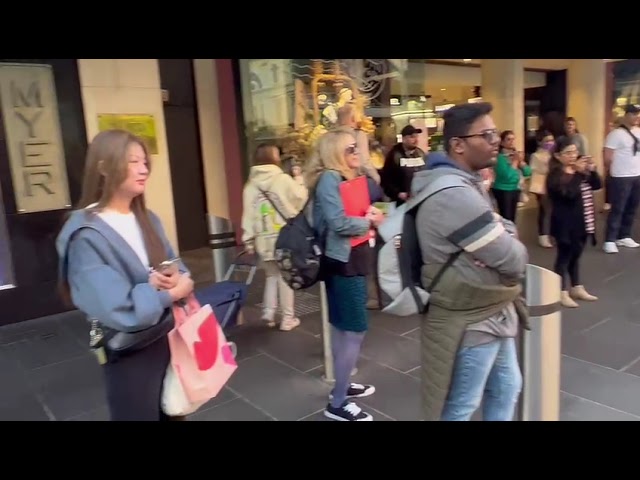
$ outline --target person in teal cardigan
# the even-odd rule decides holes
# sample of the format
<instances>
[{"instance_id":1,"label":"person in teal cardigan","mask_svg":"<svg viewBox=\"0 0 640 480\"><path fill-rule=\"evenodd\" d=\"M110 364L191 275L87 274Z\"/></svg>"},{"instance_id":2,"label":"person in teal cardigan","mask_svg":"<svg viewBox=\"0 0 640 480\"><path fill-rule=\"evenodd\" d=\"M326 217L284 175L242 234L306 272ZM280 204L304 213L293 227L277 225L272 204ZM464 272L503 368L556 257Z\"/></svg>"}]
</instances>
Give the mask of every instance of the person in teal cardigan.
<instances>
[{"instance_id":1,"label":"person in teal cardigan","mask_svg":"<svg viewBox=\"0 0 640 480\"><path fill-rule=\"evenodd\" d=\"M531 168L525 163L523 153L516 151L514 144L515 142L515 136L512 130L506 130L501 133L501 146L494 169L495 178L492 187L492 192L497 204L498 210L501 216L506 219L515 222L518 203L521 195L521 185L523 177L531 177Z\"/></svg>"}]
</instances>

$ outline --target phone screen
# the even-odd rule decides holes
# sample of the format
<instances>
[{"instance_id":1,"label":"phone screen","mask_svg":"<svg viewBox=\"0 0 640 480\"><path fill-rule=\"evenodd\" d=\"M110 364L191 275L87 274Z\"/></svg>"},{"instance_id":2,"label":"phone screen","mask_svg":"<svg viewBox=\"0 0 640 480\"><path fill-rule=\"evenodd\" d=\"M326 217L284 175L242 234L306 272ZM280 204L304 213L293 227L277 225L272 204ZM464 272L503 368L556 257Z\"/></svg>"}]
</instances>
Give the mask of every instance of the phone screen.
<instances>
[{"instance_id":1,"label":"phone screen","mask_svg":"<svg viewBox=\"0 0 640 480\"><path fill-rule=\"evenodd\" d=\"M159 266L158 271L164 274L175 273L178 271L179 259L172 259L174 260L170 260L162 262Z\"/></svg>"}]
</instances>

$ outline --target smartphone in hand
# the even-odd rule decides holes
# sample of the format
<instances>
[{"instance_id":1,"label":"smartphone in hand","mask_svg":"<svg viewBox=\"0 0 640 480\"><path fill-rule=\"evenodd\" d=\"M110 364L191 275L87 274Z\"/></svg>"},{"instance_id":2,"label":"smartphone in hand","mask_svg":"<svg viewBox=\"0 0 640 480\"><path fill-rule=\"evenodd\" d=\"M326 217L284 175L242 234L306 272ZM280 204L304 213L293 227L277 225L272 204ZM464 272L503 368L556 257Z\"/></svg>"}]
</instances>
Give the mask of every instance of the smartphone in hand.
<instances>
[{"instance_id":1,"label":"smartphone in hand","mask_svg":"<svg viewBox=\"0 0 640 480\"><path fill-rule=\"evenodd\" d=\"M165 262L160 263L156 269L158 272L168 276L178 273L179 269L180 258L174 258L174 259L163 261Z\"/></svg>"}]
</instances>

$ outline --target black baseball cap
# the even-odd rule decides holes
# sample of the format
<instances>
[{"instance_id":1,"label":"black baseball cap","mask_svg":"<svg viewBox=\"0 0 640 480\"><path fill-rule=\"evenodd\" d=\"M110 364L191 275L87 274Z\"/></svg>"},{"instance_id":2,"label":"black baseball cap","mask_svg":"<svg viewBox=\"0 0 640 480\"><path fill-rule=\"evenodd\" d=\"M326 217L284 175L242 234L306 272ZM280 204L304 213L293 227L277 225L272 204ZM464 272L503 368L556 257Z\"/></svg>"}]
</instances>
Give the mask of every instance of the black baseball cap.
<instances>
[{"instance_id":1,"label":"black baseball cap","mask_svg":"<svg viewBox=\"0 0 640 480\"><path fill-rule=\"evenodd\" d=\"M414 134L418 134L422 133L422 129L418 129L411 125L407 125L402 129L401 134L403 137L406 136L410 136Z\"/></svg>"},{"instance_id":2,"label":"black baseball cap","mask_svg":"<svg viewBox=\"0 0 640 480\"><path fill-rule=\"evenodd\" d=\"M637 105L632 104L628 104L625 108L625 114L636 114L640 113L640 107Z\"/></svg>"}]
</instances>

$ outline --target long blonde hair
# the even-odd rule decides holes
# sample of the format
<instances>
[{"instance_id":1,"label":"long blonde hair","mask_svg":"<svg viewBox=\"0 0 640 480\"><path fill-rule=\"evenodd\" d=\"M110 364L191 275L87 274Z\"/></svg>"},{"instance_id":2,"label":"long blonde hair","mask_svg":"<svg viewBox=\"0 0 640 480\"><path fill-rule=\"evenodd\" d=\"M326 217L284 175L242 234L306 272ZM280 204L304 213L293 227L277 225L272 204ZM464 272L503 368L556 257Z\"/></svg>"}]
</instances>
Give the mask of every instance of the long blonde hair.
<instances>
[{"instance_id":1,"label":"long blonde hair","mask_svg":"<svg viewBox=\"0 0 640 480\"><path fill-rule=\"evenodd\" d=\"M128 175L128 165L127 150L131 144L137 143L141 146L147 159L149 172L151 171L151 165L149 151L143 140L127 131L114 129L101 132L92 140L87 152L81 198L78 204L78 209L84 209L94 204L98 204L90 211L99 211L109 203ZM166 259L166 251L161 238L153 224L145 203L144 193L132 199L131 207L140 227L151 266L156 266ZM60 287L63 297L67 302L70 298L68 282L64 279Z\"/></svg>"},{"instance_id":2,"label":"long blonde hair","mask_svg":"<svg viewBox=\"0 0 640 480\"><path fill-rule=\"evenodd\" d=\"M345 162L345 151L349 145L355 144L355 139L353 135L347 132L338 130L325 133L318 141L307 163L304 176L306 185L311 189L315 187L321 173L327 170L335 170L348 180L352 179L356 177L356 172Z\"/></svg>"}]
</instances>

